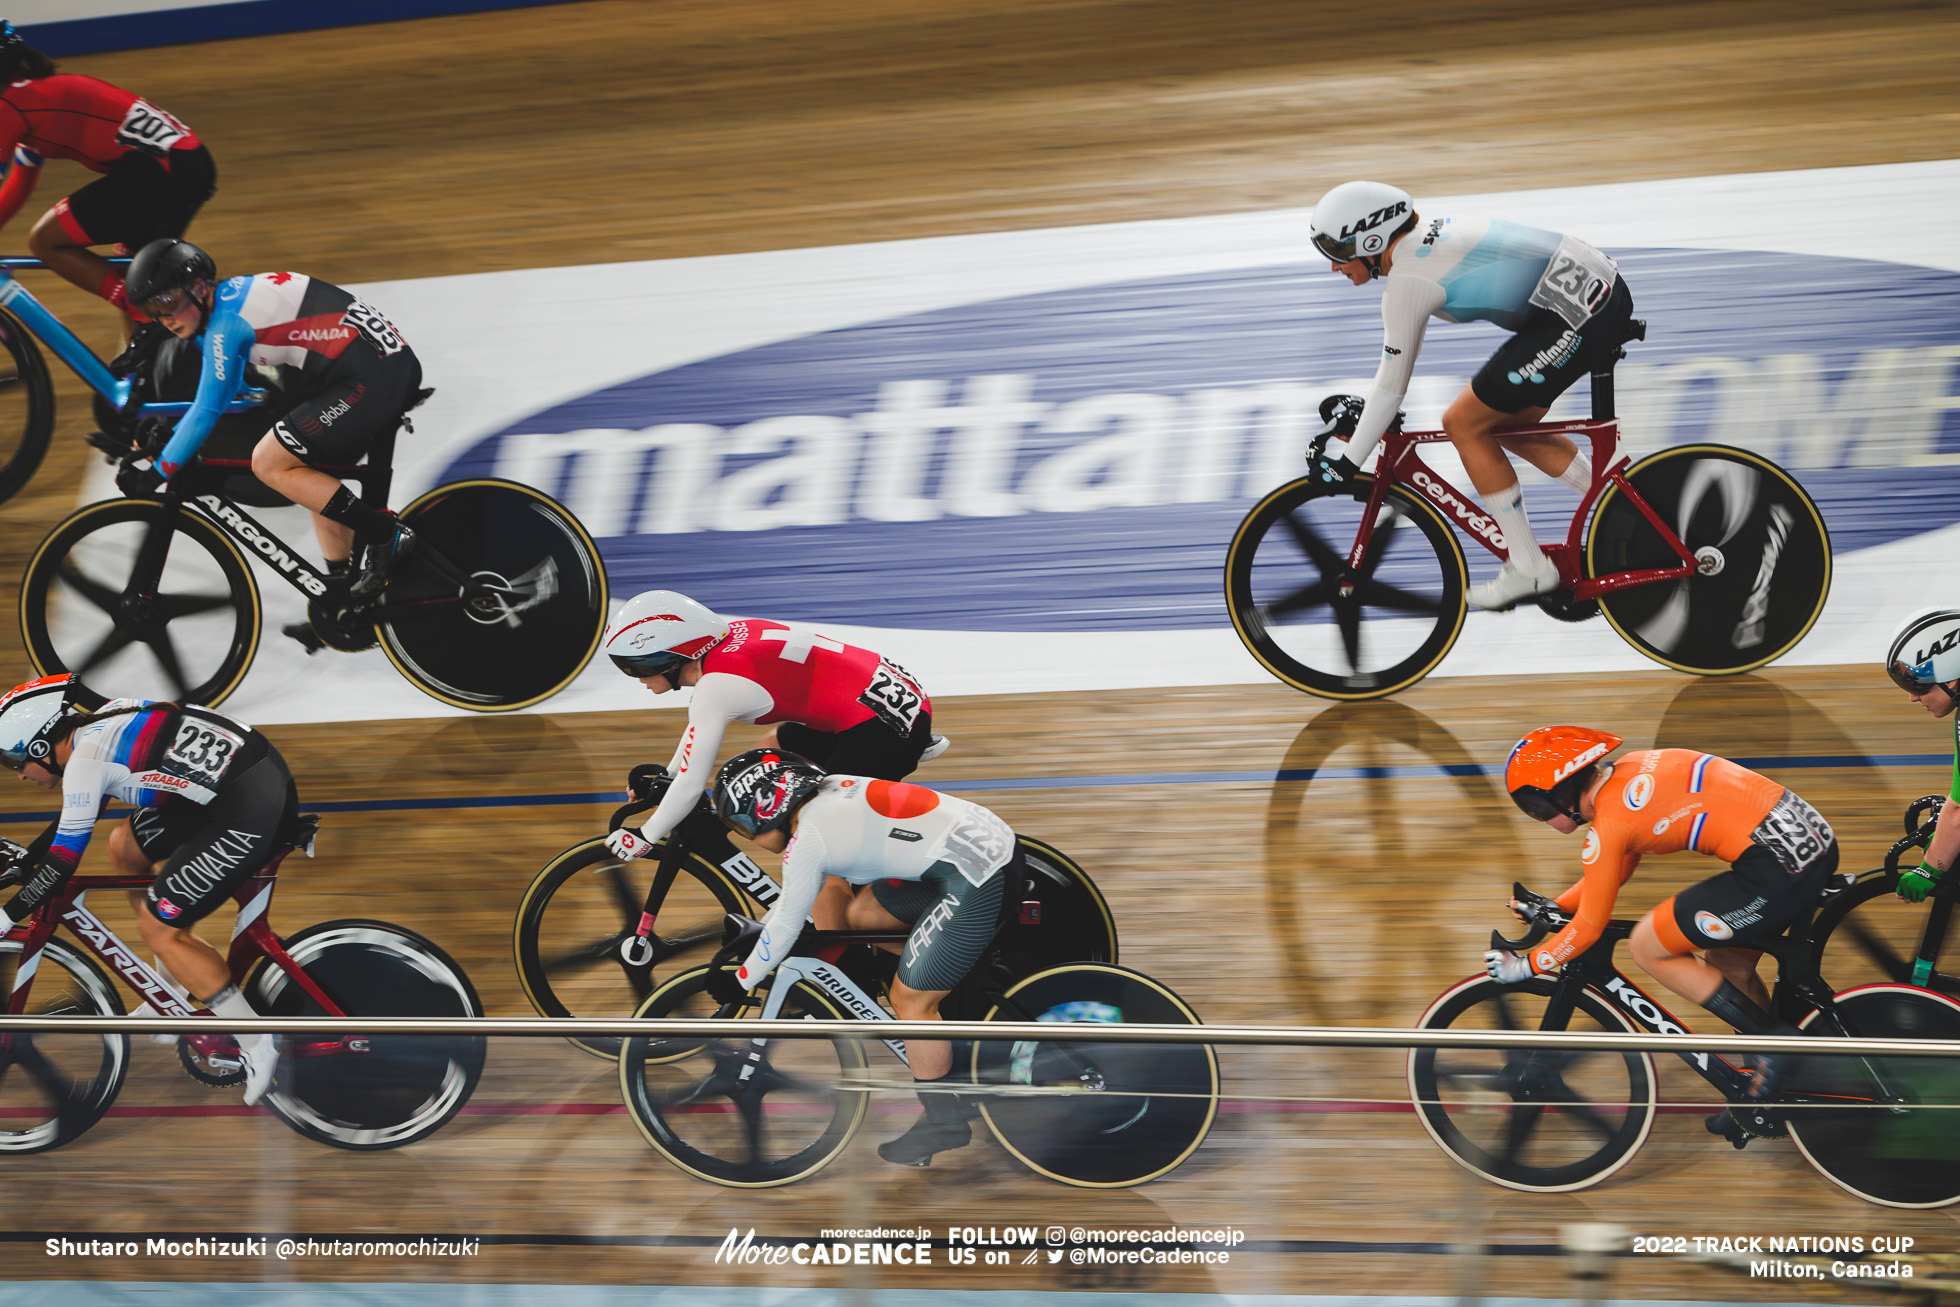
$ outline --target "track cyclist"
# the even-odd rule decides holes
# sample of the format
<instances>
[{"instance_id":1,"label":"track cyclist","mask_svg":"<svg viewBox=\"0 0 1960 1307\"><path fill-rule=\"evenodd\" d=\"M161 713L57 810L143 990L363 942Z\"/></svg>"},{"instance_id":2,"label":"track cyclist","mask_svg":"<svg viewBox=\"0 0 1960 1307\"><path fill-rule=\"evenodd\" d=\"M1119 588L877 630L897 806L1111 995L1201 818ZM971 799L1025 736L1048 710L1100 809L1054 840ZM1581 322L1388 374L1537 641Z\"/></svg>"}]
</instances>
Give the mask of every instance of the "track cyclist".
<instances>
[{"instance_id":1,"label":"track cyclist","mask_svg":"<svg viewBox=\"0 0 1960 1307\"><path fill-rule=\"evenodd\" d=\"M0 226L11 220L30 197L47 158L74 160L101 177L60 201L36 222L27 239L32 253L65 279L128 313L124 276L88 247L115 244L125 255L160 237L180 236L216 188L212 157L196 135L175 117L126 90L93 77L57 73L54 63L0 20L0 160L12 159L0 191Z\"/></svg>"},{"instance_id":2,"label":"track cyclist","mask_svg":"<svg viewBox=\"0 0 1960 1307\"><path fill-rule=\"evenodd\" d=\"M898 970L889 990L893 1011L903 1021L938 1021L940 1003L976 963L1000 925L1008 885L1020 883L1022 865L1015 834L999 816L978 805L925 787L856 775L829 774L787 750L760 748L738 755L721 768L714 785L714 811L731 828L782 857L782 897L767 915L758 941L733 978L743 991L752 990L794 946L822 886L839 877L852 887L843 924L848 929L912 932L900 950ZM879 1156L899 1165L929 1166L932 1155L968 1144L976 1108L947 1085L954 1074L949 1040L906 1040L907 1057L924 1113L904 1134L879 1146ZM716 993L723 1002L740 996Z\"/></svg>"},{"instance_id":3,"label":"track cyclist","mask_svg":"<svg viewBox=\"0 0 1960 1307\"><path fill-rule=\"evenodd\" d=\"M1889 644L1886 663L1887 674L1918 705L1935 718L1953 716L1960 699L1960 608L1930 608L1917 611L1903 621ZM1920 866L1900 875L1897 896L1911 902L1922 902L1960 854L1960 818L1937 828ZM1956 716L1954 732L1955 764L1946 804L1960 802L1960 716Z\"/></svg>"},{"instance_id":4,"label":"track cyclist","mask_svg":"<svg viewBox=\"0 0 1960 1307\"><path fill-rule=\"evenodd\" d=\"M1377 182L1353 181L1331 189L1312 210L1312 243L1356 286L1383 278L1384 351L1357 427L1342 454L1323 455L1311 473L1329 485L1346 485L1385 434L1406 393L1430 316L1451 322L1488 321L1513 333L1444 412L1442 424L1501 533L1509 555L1495 578L1469 591L1468 602L1482 609L1502 610L1557 588L1558 572L1536 542L1506 448L1582 494L1591 486L1590 456L1564 435L1505 436L1505 429L1540 422L1554 399L1617 350L1634 301L1613 260L1577 238L1502 220L1462 216L1421 217L1407 191Z\"/></svg>"},{"instance_id":5,"label":"track cyclist","mask_svg":"<svg viewBox=\"0 0 1960 1307\"><path fill-rule=\"evenodd\" d=\"M0 759L29 782L64 795L58 822L30 846L9 846L24 887L0 911L0 933L44 903L76 872L104 802L115 798L137 809L110 833L107 852L118 876L154 878L147 889L129 891L142 938L153 952L161 976L218 1017L249 1019L259 1016L233 983L223 957L191 928L220 905L245 878L265 865L298 814L296 788L285 761L258 731L205 708L129 699L103 701L66 673L26 682L0 697ZM273 1035L237 1036L245 1065L245 1103L256 1104L271 1084L278 1059ZM138 1015L157 1015L146 1003Z\"/></svg>"},{"instance_id":6,"label":"track cyclist","mask_svg":"<svg viewBox=\"0 0 1960 1307\"><path fill-rule=\"evenodd\" d=\"M1833 831L1821 815L1793 791L1723 758L1683 749L1636 750L1609 764L1604 759L1623 738L1581 726L1557 725L1534 729L1513 748L1505 770L1506 787L1520 810L1566 835L1591 822L1582 850L1583 878L1556 899L1572 922L1526 956L1495 948L1485 954L1487 970L1500 983L1516 983L1557 969L1595 944L1610 917L1619 891L1644 855L1691 851L1729 861L1732 867L1661 902L1643 916L1628 939L1632 959L1672 991L1703 1006L1745 1035L1795 1034L1768 1014L1769 992L1755 970L1762 954L1746 946L1754 938L1773 938L1821 895L1840 858ZM1753 1094L1761 1096L1774 1089L1781 1058L1759 1058ZM1511 908L1524 917L1528 910L1514 901Z\"/></svg>"},{"instance_id":7,"label":"track cyclist","mask_svg":"<svg viewBox=\"0 0 1960 1307\"><path fill-rule=\"evenodd\" d=\"M875 652L762 619L728 621L696 601L668 590L639 593L622 608L605 634L602 647L619 669L657 694L693 686L686 727L667 769L673 778L663 798L638 831L626 826L608 836L610 850L620 858L644 857L686 817L709 786L728 726L739 720L778 726L759 741L759 747L783 748L829 771L899 781L947 747L946 738L931 733L931 702L916 677ZM817 923L823 929L842 929L849 888L840 880L828 885L817 902Z\"/></svg>"},{"instance_id":8,"label":"track cyclist","mask_svg":"<svg viewBox=\"0 0 1960 1307\"><path fill-rule=\"evenodd\" d=\"M132 303L175 335L153 362L160 396L195 390L195 399L150 469L131 468L118 481L128 493L147 493L192 461L226 407L247 384L247 367L288 409L252 450L252 471L265 485L310 510L330 579L347 581L351 598L361 602L377 596L414 545L413 533L382 505L365 502L334 476L308 465L317 462L354 464L403 424L405 412L423 400L420 361L382 313L338 286L300 274L276 272L217 280L216 264L204 250L183 240L162 239L143 246L128 268L128 292ZM366 566L354 573L355 545L366 546ZM286 634L300 639L304 628L288 628Z\"/></svg>"}]
</instances>

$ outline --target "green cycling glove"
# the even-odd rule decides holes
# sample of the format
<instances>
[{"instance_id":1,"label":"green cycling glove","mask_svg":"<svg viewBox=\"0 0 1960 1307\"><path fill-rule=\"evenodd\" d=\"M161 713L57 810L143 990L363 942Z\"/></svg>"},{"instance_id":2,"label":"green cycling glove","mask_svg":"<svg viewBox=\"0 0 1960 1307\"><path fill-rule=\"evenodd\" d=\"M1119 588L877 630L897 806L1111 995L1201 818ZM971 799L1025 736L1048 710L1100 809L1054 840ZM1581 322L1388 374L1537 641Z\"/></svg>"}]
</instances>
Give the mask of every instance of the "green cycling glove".
<instances>
[{"instance_id":1,"label":"green cycling glove","mask_svg":"<svg viewBox=\"0 0 1960 1307\"><path fill-rule=\"evenodd\" d=\"M1923 861L1919 868L1902 873L1896 892L1901 899L1915 903L1923 902L1935 885L1942 873Z\"/></svg>"}]
</instances>

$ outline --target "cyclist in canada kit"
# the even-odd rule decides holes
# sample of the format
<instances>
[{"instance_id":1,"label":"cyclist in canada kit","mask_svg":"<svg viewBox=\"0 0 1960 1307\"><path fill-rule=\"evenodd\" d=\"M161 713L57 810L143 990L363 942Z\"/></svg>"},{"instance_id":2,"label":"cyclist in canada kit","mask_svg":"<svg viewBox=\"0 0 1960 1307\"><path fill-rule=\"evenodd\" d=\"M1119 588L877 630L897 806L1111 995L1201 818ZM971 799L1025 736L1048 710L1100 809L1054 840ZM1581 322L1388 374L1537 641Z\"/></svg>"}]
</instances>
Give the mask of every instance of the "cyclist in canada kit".
<instances>
[{"instance_id":1,"label":"cyclist in canada kit","mask_svg":"<svg viewBox=\"0 0 1960 1307\"><path fill-rule=\"evenodd\" d=\"M827 878L847 881L851 891L843 929L909 932L890 991L893 1012L902 1020L939 1020L939 1004L975 964L1000 926L1009 890L1022 884L1024 865L1013 830L985 807L928 788L861 776L828 774L786 750L756 749L737 756L720 769L714 792L715 812L725 823L771 852L783 853L782 895L764 921L761 935L733 979L742 991L752 990L792 950ZM968 1143L973 1105L945 1086L953 1072L952 1044L944 1040L906 1040L906 1054L924 1113L905 1134L878 1147L884 1160L904 1165L927 1166L933 1154Z\"/></svg>"},{"instance_id":2,"label":"cyclist in canada kit","mask_svg":"<svg viewBox=\"0 0 1960 1307\"><path fill-rule=\"evenodd\" d=\"M621 609L604 637L603 648L621 670L658 694L693 686L686 727L670 763L671 785L639 831L624 827L608 836L609 848L621 858L642 857L681 823L707 789L727 728L738 720L777 725L759 744L786 749L828 770L898 781L947 747L946 738L931 734L931 703L917 679L897 664L872 651L763 619L730 620L673 591L649 591L634 597ZM824 929L841 929L848 887L834 880L817 902L817 922Z\"/></svg>"},{"instance_id":3,"label":"cyclist in canada kit","mask_svg":"<svg viewBox=\"0 0 1960 1307\"><path fill-rule=\"evenodd\" d=\"M63 807L55 828L27 848L26 886L4 909L3 931L48 900L77 870L102 807L112 797L137 810L111 832L107 850L116 875L154 878L147 889L129 891L142 937L155 956L160 974L218 1017L252 1018L258 1015L236 987L219 952L191 928L223 903L246 877L264 867L297 817L296 785L283 759L267 739L250 727L203 707L127 699L104 701L65 673L28 682L0 697L0 758L31 783L63 792ZM238 1036L246 1067L246 1102L255 1104L270 1084L277 1064L272 1035Z\"/></svg>"},{"instance_id":4,"label":"cyclist in canada kit","mask_svg":"<svg viewBox=\"0 0 1960 1307\"><path fill-rule=\"evenodd\" d=\"M57 73L54 64L24 41L10 23L0 22L0 163L9 167L0 191L0 226L11 220L31 196L46 158L73 160L101 177L60 201L32 227L27 240L31 252L68 281L128 312L123 275L88 247L114 244L125 255L162 236L180 236L216 186L211 154L190 129L167 112L121 88L92 77Z\"/></svg>"},{"instance_id":5,"label":"cyclist in canada kit","mask_svg":"<svg viewBox=\"0 0 1960 1307\"><path fill-rule=\"evenodd\" d=\"M195 399L149 471L133 470L122 481L125 491L144 494L191 462L225 408L248 384L265 386L286 413L252 450L252 472L268 486L311 511L330 578L349 578L351 598L364 601L381 592L415 539L383 505L369 503L315 463L354 464L392 434L420 399L421 365L386 316L345 289L302 274L275 272L216 280L215 263L206 252L182 240L164 239L144 246L129 266L130 300L175 335L153 362L159 395L171 398L195 386ZM355 545L366 546L366 567L353 576Z\"/></svg>"},{"instance_id":6,"label":"cyclist in canada kit","mask_svg":"<svg viewBox=\"0 0 1960 1307\"><path fill-rule=\"evenodd\" d=\"M1666 899L1643 916L1628 940L1632 959L1672 991L1701 1005L1747 1035L1793 1033L1770 1018L1768 990L1755 971L1761 956L1748 942L1776 936L1821 895L1840 858L1834 835L1826 819L1792 790L1723 758L1683 749L1637 750L1612 763L1602 761L1623 738L1587 728L1561 725L1535 729L1515 746L1506 765L1506 785L1521 811L1567 835L1591 821L1581 854L1583 877L1556 900L1573 918L1565 928L1525 956L1495 948L1486 954L1487 970L1502 984L1553 972L1597 943L1622 888L1644 856L1690 851L1731 862L1730 869ZM1755 1094L1769 1092L1778 1067L1759 1064Z\"/></svg>"},{"instance_id":7,"label":"cyclist in canada kit","mask_svg":"<svg viewBox=\"0 0 1960 1307\"><path fill-rule=\"evenodd\" d=\"M1384 352L1356 429L1342 454L1324 456L1311 473L1330 485L1346 484L1384 436L1406 392L1430 316L1452 322L1487 321L1515 333L1488 361L1445 412L1442 422L1476 489L1502 532L1507 558L1496 578L1470 591L1469 602L1483 609L1504 609L1557 588L1557 568L1541 551L1525 513L1517 477L1505 452L1507 446L1542 471L1584 494L1591 480L1590 456L1565 436L1505 436L1505 429L1540 422L1550 404L1580 377L1608 361L1622 342L1633 300L1613 260L1577 238L1488 217L1420 216L1407 192L1376 182L1348 182L1331 190L1314 209L1310 227L1314 245L1355 285L1383 278Z\"/></svg>"}]
</instances>

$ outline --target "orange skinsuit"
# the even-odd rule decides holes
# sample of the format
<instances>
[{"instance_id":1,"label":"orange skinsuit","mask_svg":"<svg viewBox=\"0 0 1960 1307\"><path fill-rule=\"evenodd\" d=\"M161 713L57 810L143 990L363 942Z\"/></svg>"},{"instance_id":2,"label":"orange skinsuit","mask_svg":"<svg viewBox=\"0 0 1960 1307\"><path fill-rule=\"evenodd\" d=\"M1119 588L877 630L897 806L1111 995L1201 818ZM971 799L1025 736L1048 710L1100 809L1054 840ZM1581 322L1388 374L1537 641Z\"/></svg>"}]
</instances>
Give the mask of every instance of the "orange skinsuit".
<instances>
[{"instance_id":1,"label":"orange skinsuit","mask_svg":"<svg viewBox=\"0 0 1960 1307\"><path fill-rule=\"evenodd\" d=\"M1784 793L1786 787L1725 759L1689 750L1663 749L1631 752L1613 764L1613 773L1595 797L1595 815L1582 847L1583 878L1558 897L1560 909L1575 913L1569 925L1528 957L1535 972L1549 972L1595 944L1610 919L1619 888L1630 878L1642 854L1666 855L1688 849L1732 863L1750 847L1753 833ZM1656 915L1656 934L1672 951L1686 953L1692 948L1671 918L1664 922Z\"/></svg>"}]
</instances>

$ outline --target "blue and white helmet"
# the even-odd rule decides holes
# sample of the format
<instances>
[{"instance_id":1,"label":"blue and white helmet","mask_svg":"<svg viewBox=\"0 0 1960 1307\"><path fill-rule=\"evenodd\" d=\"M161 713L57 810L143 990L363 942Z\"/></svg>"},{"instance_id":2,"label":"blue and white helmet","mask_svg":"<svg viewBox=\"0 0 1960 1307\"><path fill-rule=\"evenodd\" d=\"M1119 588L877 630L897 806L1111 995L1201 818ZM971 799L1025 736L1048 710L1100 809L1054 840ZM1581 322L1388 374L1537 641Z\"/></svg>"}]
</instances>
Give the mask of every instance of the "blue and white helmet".
<instances>
[{"instance_id":1,"label":"blue and white helmet","mask_svg":"<svg viewBox=\"0 0 1960 1307\"><path fill-rule=\"evenodd\" d=\"M1960 680L1960 609L1936 607L1916 611L1903 621L1891 641L1886 658L1886 670L1894 682L1909 693L1920 694L1935 685L1947 685Z\"/></svg>"}]
</instances>

